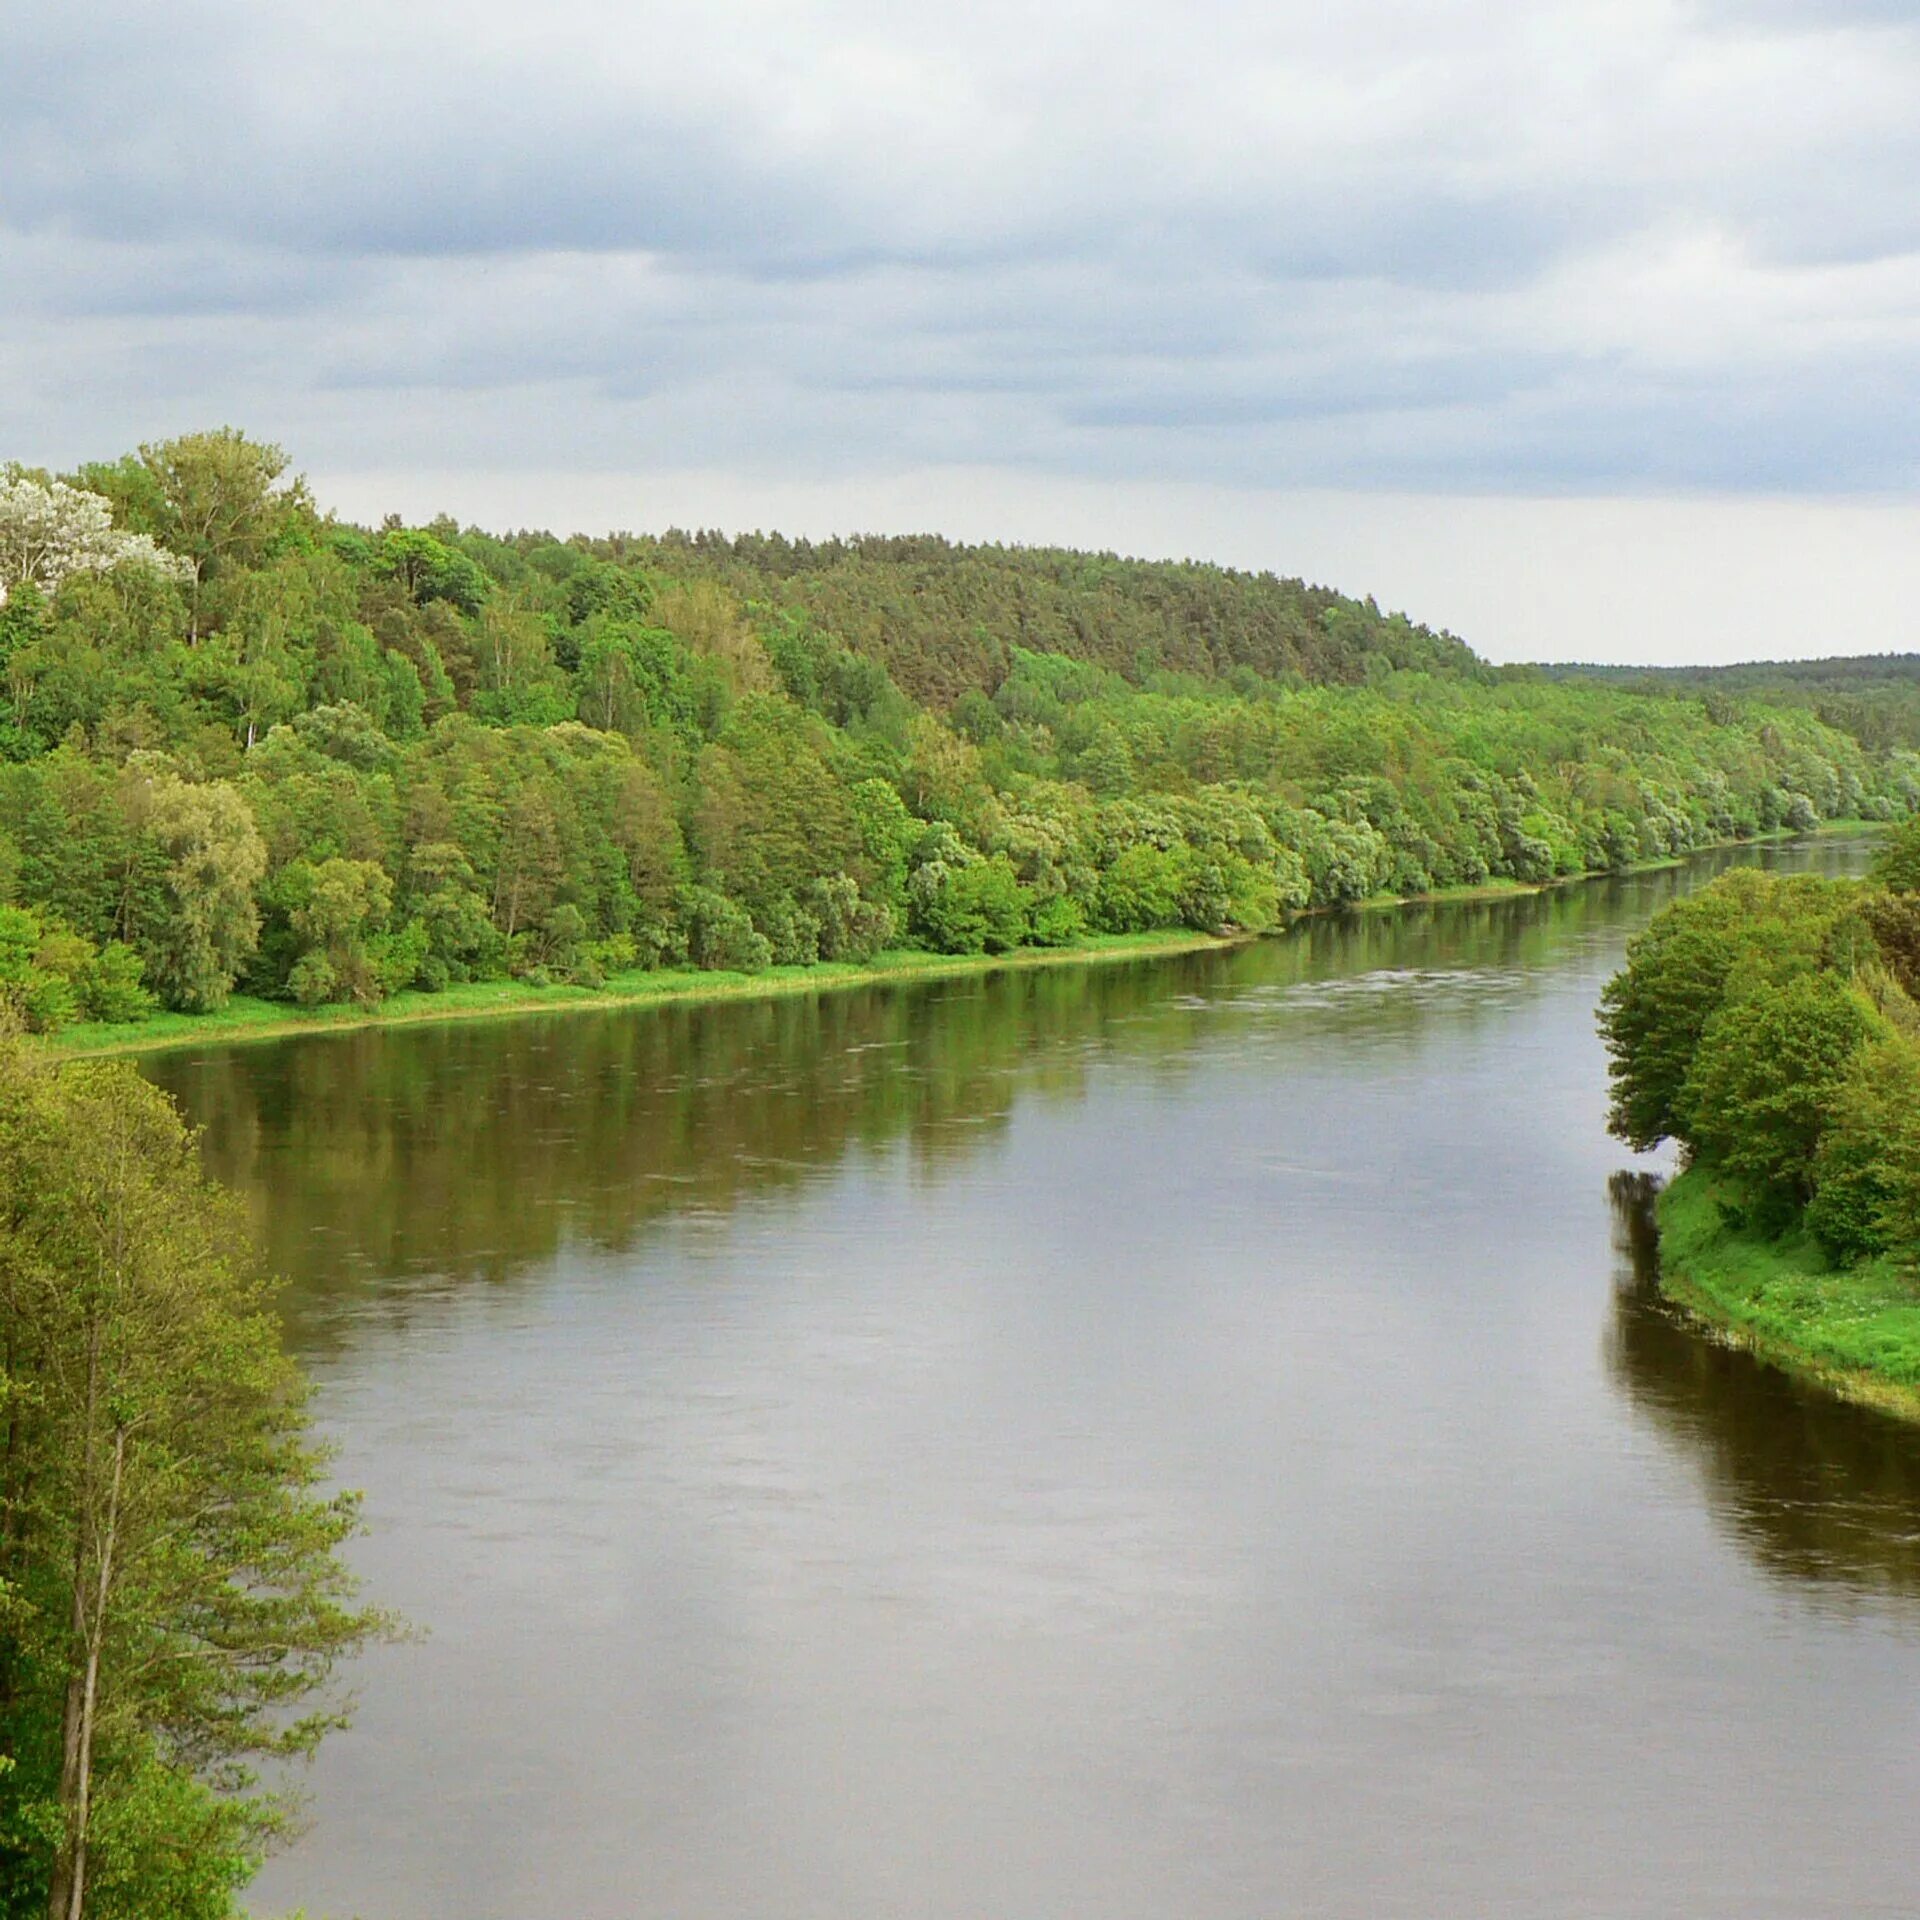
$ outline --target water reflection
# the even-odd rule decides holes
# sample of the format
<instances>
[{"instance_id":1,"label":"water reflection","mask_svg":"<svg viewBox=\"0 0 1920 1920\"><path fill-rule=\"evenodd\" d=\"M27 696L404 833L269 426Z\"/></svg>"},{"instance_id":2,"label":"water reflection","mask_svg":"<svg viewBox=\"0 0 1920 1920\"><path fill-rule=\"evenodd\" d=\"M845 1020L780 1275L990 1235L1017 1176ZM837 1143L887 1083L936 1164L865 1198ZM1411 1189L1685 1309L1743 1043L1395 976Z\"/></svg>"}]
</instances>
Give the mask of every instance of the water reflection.
<instances>
[{"instance_id":1,"label":"water reflection","mask_svg":"<svg viewBox=\"0 0 1920 1920\"><path fill-rule=\"evenodd\" d=\"M1668 1441L1698 1469L1715 1515L1770 1574L1796 1582L1817 1582L1856 1592L1920 1594L1920 1428L1838 1399L1742 1351L1717 1342L1661 1294L1653 1204L1660 1182L1647 1174L1618 1173L1609 1184L1619 1268L1606 1350L1612 1375Z\"/></svg>"},{"instance_id":2,"label":"water reflection","mask_svg":"<svg viewBox=\"0 0 1920 1920\"><path fill-rule=\"evenodd\" d=\"M855 1152L904 1140L929 1174L998 1138L1018 1098L1078 1104L1101 1065L1124 1060L1172 1088L1225 1048L1300 1019L1364 1052L1416 1056L1424 1031L1472 1034L1590 948L1602 966L1621 918L1640 919L1725 858L1562 891L1311 920L1283 938L1169 960L1048 969L764 1001L597 1012L328 1036L153 1057L146 1066L203 1127L209 1169L246 1198L270 1265L286 1276L289 1331L303 1351L329 1351L372 1305L402 1313L412 1287L515 1279L573 1245L618 1253L663 1218L729 1211L748 1195L801 1186Z\"/></svg>"},{"instance_id":3,"label":"water reflection","mask_svg":"<svg viewBox=\"0 0 1920 1920\"><path fill-rule=\"evenodd\" d=\"M1231 953L796 1000L352 1036L157 1062L262 1220L348 1481L367 1489L370 1532L354 1548L374 1592L432 1633L367 1660L360 1722L319 1757L314 1839L268 1869L261 1904L412 1920L780 1914L783 1920L1165 1919L1530 1920L1543 1913L1732 1920L1909 1911L1911 1809L1920 1795L1910 1456L1859 1442L1872 1421L1821 1406L1740 1412L1753 1385L1627 1283L1611 1362L1595 1344L1614 1272L1595 1000L1629 933L1699 869L1560 894L1327 921Z\"/></svg>"}]
</instances>

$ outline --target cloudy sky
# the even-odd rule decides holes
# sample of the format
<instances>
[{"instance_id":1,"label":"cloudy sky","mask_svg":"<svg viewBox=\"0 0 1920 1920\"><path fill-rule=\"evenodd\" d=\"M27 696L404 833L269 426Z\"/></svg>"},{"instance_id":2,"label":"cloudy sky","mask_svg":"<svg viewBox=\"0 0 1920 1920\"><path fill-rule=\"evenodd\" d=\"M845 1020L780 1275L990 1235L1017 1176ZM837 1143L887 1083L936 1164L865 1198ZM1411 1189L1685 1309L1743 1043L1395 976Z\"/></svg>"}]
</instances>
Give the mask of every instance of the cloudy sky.
<instances>
[{"instance_id":1,"label":"cloudy sky","mask_svg":"<svg viewBox=\"0 0 1920 1920\"><path fill-rule=\"evenodd\" d=\"M560 526L773 525L808 531L915 528L1218 558L1326 579L1452 627L1496 657L1718 658L1920 647L1920 5L1896 0L1340 0L909 7L852 0L335 0L306 7L245 0L6 0L0 102L0 455L61 466L190 427L230 421L287 446L330 506Z\"/></svg>"}]
</instances>

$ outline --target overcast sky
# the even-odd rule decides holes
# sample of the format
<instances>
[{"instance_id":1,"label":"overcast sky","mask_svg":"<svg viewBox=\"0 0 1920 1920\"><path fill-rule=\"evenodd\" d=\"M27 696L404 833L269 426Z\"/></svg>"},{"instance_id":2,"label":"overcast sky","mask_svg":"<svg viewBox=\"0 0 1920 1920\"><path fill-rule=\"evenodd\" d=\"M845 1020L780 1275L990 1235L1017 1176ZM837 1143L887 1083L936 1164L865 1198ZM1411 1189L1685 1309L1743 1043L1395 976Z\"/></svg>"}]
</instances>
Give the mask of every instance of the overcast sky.
<instances>
[{"instance_id":1,"label":"overcast sky","mask_svg":"<svg viewBox=\"0 0 1920 1920\"><path fill-rule=\"evenodd\" d=\"M62 466L191 427L231 422L286 445L329 506L557 526L772 525L807 531L916 528L1212 557L1325 579L1451 627L1495 657L1708 658L1920 647L1920 5L1893 0L1348 0L930 7L801 0L340 1L295 7L240 0L5 0L0 93L0 455Z\"/></svg>"}]
</instances>

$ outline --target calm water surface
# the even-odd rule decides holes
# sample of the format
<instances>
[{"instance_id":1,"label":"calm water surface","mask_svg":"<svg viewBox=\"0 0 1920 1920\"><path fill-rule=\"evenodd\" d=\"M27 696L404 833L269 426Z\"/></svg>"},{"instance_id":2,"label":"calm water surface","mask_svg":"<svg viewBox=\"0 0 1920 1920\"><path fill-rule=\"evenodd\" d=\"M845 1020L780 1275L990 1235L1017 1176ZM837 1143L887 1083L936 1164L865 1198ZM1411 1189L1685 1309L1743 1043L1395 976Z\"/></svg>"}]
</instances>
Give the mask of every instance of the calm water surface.
<instances>
[{"instance_id":1,"label":"calm water surface","mask_svg":"<svg viewBox=\"0 0 1920 1920\"><path fill-rule=\"evenodd\" d=\"M1603 1133L1604 1073L1591 1010L1628 934L1712 864L1549 896L1332 922L1228 954L790 1001L351 1036L158 1060L290 1277L287 1320L372 1525L357 1554L375 1595L430 1631L360 1663L361 1717L314 1769L315 1831L262 1879L259 1903L385 1920L1276 1920L1276 1916L1793 1920L1920 1911L1920 1435L1811 1394L1688 1331L1651 1294L1647 1173ZM1774 858L1837 867L1857 856L1832 848Z\"/></svg>"}]
</instances>

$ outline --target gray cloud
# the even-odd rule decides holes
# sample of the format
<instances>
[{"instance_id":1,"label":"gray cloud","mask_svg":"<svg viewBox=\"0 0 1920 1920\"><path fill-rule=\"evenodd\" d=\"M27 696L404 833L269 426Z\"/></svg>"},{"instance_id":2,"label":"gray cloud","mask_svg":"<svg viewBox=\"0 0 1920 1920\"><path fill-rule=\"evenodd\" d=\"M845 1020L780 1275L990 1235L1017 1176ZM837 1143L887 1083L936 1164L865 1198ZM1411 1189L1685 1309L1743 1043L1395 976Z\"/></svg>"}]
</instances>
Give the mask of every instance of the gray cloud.
<instances>
[{"instance_id":1,"label":"gray cloud","mask_svg":"<svg viewBox=\"0 0 1920 1920\"><path fill-rule=\"evenodd\" d=\"M10 398L10 453L63 463L178 427L237 417L315 465L716 466L820 473L984 460L1042 472L1376 488L1852 490L1914 487L1920 395L1920 9L1862 0L1601 0L1224 4L979 5L960 17L860 0L478 3L346 0L322 9L13 0L0 76L0 374Z\"/></svg>"}]
</instances>

